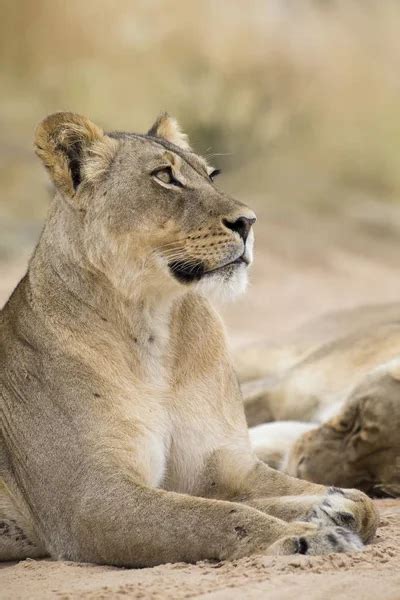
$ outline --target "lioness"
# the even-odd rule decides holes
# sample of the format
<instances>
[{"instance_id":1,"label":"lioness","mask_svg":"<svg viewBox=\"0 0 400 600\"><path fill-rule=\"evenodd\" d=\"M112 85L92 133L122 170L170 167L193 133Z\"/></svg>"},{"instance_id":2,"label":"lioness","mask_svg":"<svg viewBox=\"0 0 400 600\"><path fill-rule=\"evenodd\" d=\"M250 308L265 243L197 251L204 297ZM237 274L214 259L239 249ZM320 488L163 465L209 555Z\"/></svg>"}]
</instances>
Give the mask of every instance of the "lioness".
<instances>
[{"instance_id":1,"label":"lioness","mask_svg":"<svg viewBox=\"0 0 400 600\"><path fill-rule=\"evenodd\" d=\"M230 296L244 290L252 255L254 212L217 189L212 182L216 172L192 151L174 119L163 114L146 135L116 132L107 134L84 117L69 113L55 113L44 120L36 130L35 147L57 190L45 227L27 272L0 315L0 396L1 400L0 475L0 558L4 560L41 556L139 567L168 562L207 559L231 559L254 553L311 554L358 549L374 535L378 517L370 500L359 491L327 488L286 476L260 462L251 449L240 392L227 350L223 328L207 298L212 293Z\"/></svg>"},{"instance_id":2,"label":"lioness","mask_svg":"<svg viewBox=\"0 0 400 600\"><path fill-rule=\"evenodd\" d=\"M289 474L319 483L359 488L373 495L400 495L400 305L368 306L327 315L307 325L293 335L291 343L273 348L264 345L243 349L236 358L238 374L246 383L242 384L248 422L253 426L270 420L275 422L251 428L251 438L256 452L260 458Z\"/></svg>"}]
</instances>

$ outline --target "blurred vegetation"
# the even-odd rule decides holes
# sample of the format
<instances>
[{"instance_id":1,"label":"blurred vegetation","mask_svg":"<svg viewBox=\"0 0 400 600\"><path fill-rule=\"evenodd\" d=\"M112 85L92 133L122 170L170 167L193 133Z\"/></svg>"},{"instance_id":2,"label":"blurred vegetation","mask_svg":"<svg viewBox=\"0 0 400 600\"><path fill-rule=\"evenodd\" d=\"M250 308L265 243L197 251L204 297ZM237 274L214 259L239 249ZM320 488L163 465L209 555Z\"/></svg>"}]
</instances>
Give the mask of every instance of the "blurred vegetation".
<instances>
[{"instance_id":1,"label":"blurred vegetation","mask_svg":"<svg viewBox=\"0 0 400 600\"><path fill-rule=\"evenodd\" d=\"M33 127L49 112L67 109L85 114L106 128L145 131L162 109L176 115L190 135L195 148L204 153L227 173L225 187L240 197L259 196L270 202L306 202L330 210L339 203L358 200L397 200L400 196L400 76L400 3L393 0L294 1L286 0L207 0L189 2L182 0L2 0L2 17L0 21L0 253L34 238L49 202L45 176L32 152Z\"/></svg>"}]
</instances>

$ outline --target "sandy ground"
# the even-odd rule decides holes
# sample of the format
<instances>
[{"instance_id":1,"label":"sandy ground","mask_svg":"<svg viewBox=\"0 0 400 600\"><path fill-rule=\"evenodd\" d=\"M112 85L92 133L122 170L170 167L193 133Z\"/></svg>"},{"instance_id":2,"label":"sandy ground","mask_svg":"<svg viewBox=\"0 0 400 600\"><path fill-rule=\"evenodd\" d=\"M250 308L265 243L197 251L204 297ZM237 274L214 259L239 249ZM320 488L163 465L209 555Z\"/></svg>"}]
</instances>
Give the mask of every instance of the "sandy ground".
<instances>
[{"instance_id":1,"label":"sandy ground","mask_svg":"<svg viewBox=\"0 0 400 600\"><path fill-rule=\"evenodd\" d=\"M400 271L398 245L400 237L400 211L397 207L362 204L342 207L333 214L310 213L294 208L271 206L265 201L257 206L260 220L258 227L257 258L248 295L236 303L222 308L232 345L268 338L273 344L287 336L294 328L310 318L329 310L379 302L400 300ZM17 564L1 564L0 569L0 599L98 599L119 597L161 599L174 599L203 597L213 599L284 599L294 597L312 600L332 598L400 600L400 501L377 501L382 517L376 541L360 553L319 557L252 557L229 563L209 563L164 565L153 569L133 570L60 562L27 560ZM0 306L25 269L29 249L21 249L19 258L0 265Z\"/></svg>"},{"instance_id":2,"label":"sandy ground","mask_svg":"<svg viewBox=\"0 0 400 600\"><path fill-rule=\"evenodd\" d=\"M0 597L14 600L59 598L63 600L76 598L89 600L121 597L139 599L162 599L205 598L214 600L255 599L284 600L295 597L310 600L342 599L365 600L399 600L400 593L400 505L390 500L377 503L382 510L381 524L376 541L362 552L344 555L334 554L322 557L267 557L259 556L246 558L229 563L170 564L149 569L133 570L73 563L29 560L13 565L0 567Z\"/></svg>"}]
</instances>

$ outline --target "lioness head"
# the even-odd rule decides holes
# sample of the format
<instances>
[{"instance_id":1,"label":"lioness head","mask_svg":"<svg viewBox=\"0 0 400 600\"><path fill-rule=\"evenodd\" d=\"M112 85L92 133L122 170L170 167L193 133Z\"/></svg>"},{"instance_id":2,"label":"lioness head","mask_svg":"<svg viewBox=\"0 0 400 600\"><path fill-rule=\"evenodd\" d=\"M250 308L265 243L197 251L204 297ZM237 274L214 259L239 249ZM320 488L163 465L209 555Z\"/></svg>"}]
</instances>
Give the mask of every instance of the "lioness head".
<instances>
[{"instance_id":1,"label":"lioness head","mask_svg":"<svg viewBox=\"0 0 400 600\"><path fill-rule=\"evenodd\" d=\"M400 369L397 359L394 367L389 363L371 372L354 387L343 409L335 416L318 427L302 435L293 446L289 455L286 467L287 474L323 484L344 487L355 487L373 495L389 495L398 496L400 492L400 441L399 437L400 419L399 395L400 391Z\"/></svg>"},{"instance_id":2,"label":"lioness head","mask_svg":"<svg viewBox=\"0 0 400 600\"><path fill-rule=\"evenodd\" d=\"M214 186L214 179L218 172L191 150L186 135L181 132L175 120L165 114L160 117L146 135L118 132L107 133L84 117L70 113L55 113L44 120L36 130L35 150L48 170L57 190L54 212L62 223L68 242L73 237L77 261L85 261L95 271L104 275L125 294L133 293L138 283L172 288L195 285L206 290L219 288L234 294L244 289L247 279L246 270L252 259L254 213L244 205L232 199Z\"/></svg>"}]
</instances>

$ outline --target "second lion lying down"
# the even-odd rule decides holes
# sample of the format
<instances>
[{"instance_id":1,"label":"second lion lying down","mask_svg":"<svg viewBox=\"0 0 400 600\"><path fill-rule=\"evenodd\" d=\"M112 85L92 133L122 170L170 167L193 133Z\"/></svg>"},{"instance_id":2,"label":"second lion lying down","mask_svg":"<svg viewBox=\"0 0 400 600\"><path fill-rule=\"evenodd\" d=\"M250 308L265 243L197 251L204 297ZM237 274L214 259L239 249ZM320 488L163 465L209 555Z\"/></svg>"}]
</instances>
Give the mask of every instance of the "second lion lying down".
<instances>
[{"instance_id":1,"label":"second lion lying down","mask_svg":"<svg viewBox=\"0 0 400 600\"><path fill-rule=\"evenodd\" d=\"M359 488L373 495L400 496L400 304L365 307L324 316L294 334L290 343L275 348L259 345L242 350L237 356L237 369L242 380L248 423L252 425L251 438L258 456L269 464L289 474L324 484Z\"/></svg>"},{"instance_id":2,"label":"second lion lying down","mask_svg":"<svg viewBox=\"0 0 400 600\"><path fill-rule=\"evenodd\" d=\"M44 556L117 565L148 566L166 562L231 559L255 553L311 554L355 550L373 538L378 520L372 501L360 491L329 488L290 477L272 469L258 459L251 448L240 391L226 345L224 330L208 299L211 294L233 295L243 290L252 253L254 212L214 187L215 171L193 152L173 119L163 115L145 136L120 132L107 134L84 117L65 112L49 116L37 129L35 147L58 190L27 273L0 314L0 560Z\"/></svg>"}]
</instances>

